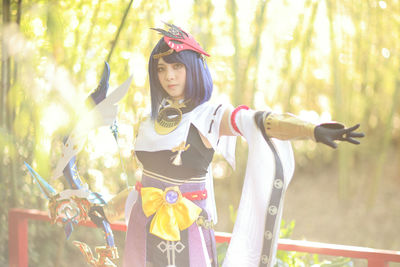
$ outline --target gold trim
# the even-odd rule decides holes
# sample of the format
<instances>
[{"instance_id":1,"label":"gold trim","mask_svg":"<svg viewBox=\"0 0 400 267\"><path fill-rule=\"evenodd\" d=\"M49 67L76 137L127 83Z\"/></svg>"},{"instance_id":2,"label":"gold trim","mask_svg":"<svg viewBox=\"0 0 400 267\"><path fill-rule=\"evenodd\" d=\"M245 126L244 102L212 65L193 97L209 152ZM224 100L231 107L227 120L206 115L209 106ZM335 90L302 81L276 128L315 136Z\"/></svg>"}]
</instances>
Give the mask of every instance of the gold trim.
<instances>
[{"instance_id":1,"label":"gold trim","mask_svg":"<svg viewBox=\"0 0 400 267\"><path fill-rule=\"evenodd\" d=\"M182 199L182 195L181 191L180 191L178 186L172 186L164 189L162 198L163 198L164 203L167 204L171 205L175 205ZM177 202L172 203L168 202L167 199L167 194L169 191L173 191L177 193L178 197L176 201Z\"/></svg>"},{"instance_id":2,"label":"gold trim","mask_svg":"<svg viewBox=\"0 0 400 267\"><path fill-rule=\"evenodd\" d=\"M165 101L158 113L157 117L154 123L155 130L158 134L163 135L169 134L176 129L179 125L182 119L182 113L181 108L186 107L186 102L184 101L168 99L165 99ZM169 117L174 114L176 116Z\"/></svg>"},{"instance_id":3,"label":"gold trim","mask_svg":"<svg viewBox=\"0 0 400 267\"><path fill-rule=\"evenodd\" d=\"M164 52L157 54L153 55L154 60L155 59L159 59L165 56L172 54L174 51L172 48Z\"/></svg>"},{"instance_id":4,"label":"gold trim","mask_svg":"<svg viewBox=\"0 0 400 267\"><path fill-rule=\"evenodd\" d=\"M95 248L95 252L99 255L95 258L89 246L85 243L77 241L73 241L73 244L77 247L78 247L81 252L86 258L87 263L91 266L98 267L117 267L113 261L111 261L119 258L117 247L113 246L114 247L106 246L99 246Z\"/></svg>"},{"instance_id":5,"label":"gold trim","mask_svg":"<svg viewBox=\"0 0 400 267\"><path fill-rule=\"evenodd\" d=\"M177 185L181 185L187 183L201 183L205 182L206 178L204 177L193 177L183 180L176 179L164 176L147 170L143 170L143 174L149 177L160 181L169 183Z\"/></svg>"}]
</instances>

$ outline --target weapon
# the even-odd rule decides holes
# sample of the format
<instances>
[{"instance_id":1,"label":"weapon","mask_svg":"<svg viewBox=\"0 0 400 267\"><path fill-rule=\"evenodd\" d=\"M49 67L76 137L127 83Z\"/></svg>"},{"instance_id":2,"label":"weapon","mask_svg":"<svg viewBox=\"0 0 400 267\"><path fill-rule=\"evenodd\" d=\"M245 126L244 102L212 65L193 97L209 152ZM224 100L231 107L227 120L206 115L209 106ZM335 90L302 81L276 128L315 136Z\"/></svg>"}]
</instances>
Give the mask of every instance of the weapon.
<instances>
[{"instance_id":1,"label":"weapon","mask_svg":"<svg viewBox=\"0 0 400 267\"><path fill-rule=\"evenodd\" d=\"M64 230L68 240L76 224L81 221L91 220L105 232L106 245L94 248L99 257L95 258L89 246L82 242L74 241L73 244L77 246L86 258L88 264L95 267L112 266L116 266L112 261L118 258L118 252L114 242L113 232L107 219L101 208L107 204L99 193L91 191L88 186L79 175L76 164L76 156L83 147L87 136L88 132L100 126L111 125L114 138L117 140L116 122L115 120L118 109L117 103L126 93L132 80L132 75L121 85L106 97L109 85L110 67L106 61L101 80L98 86L86 101L93 108L81 117L75 126L70 135L65 138L61 156L54 171L53 178L54 179L64 176L70 188L59 193L36 172L29 164L25 162L28 170L36 182L44 196L48 201L49 214L53 223L60 219L64 224Z\"/></svg>"}]
</instances>

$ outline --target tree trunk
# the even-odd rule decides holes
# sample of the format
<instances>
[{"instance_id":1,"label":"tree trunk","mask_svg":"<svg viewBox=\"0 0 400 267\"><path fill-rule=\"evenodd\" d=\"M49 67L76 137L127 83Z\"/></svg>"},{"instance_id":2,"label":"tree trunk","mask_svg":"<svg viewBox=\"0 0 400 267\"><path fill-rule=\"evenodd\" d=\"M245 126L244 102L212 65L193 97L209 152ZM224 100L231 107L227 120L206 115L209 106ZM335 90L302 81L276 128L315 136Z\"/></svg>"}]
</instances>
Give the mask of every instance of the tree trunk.
<instances>
[{"instance_id":1,"label":"tree trunk","mask_svg":"<svg viewBox=\"0 0 400 267\"><path fill-rule=\"evenodd\" d=\"M233 97L232 102L234 106L238 106L240 104L241 100L241 82L239 72L240 47L239 38L238 39L238 34L239 28L238 30L237 12L237 8L236 1L234 0L229 0L228 5L228 11L231 17L232 21L232 36L235 52L233 56L233 71L235 79L234 80Z\"/></svg>"},{"instance_id":2,"label":"tree trunk","mask_svg":"<svg viewBox=\"0 0 400 267\"><path fill-rule=\"evenodd\" d=\"M16 23L17 23L19 29L21 19L22 11L22 0L18 0L17 5ZM18 64L16 60L14 60L14 67L13 78L14 84L17 81L18 77Z\"/></svg>"},{"instance_id":3,"label":"tree trunk","mask_svg":"<svg viewBox=\"0 0 400 267\"><path fill-rule=\"evenodd\" d=\"M246 73L248 73L248 68L253 65L255 69L254 71L256 75L253 81L250 92L250 104L254 104L254 97L257 87L259 63L260 62L259 58L261 47L261 36L264 30L265 26L265 14L267 9L267 5L269 1L260 0L258 6L254 23L256 29L254 33L253 43L252 47L248 56L247 64Z\"/></svg>"},{"instance_id":4,"label":"tree trunk","mask_svg":"<svg viewBox=\"0 0 400 267\"><path fill-rule=\"evenodd\" d=\"M198 39L198 42L207 52L212 45L213 41L213 26L211 18L214 8L213 4L211 0L201 1L203 0L195 0L193 6L193 13L195 17L194 19L196 22L196 27L193 32L193 35L196 35Z\"/></svg>"},{"instance_id":5,"label":"tree trunk","mask_svg":"<svg viewBox=\"0 0 400 267\"><path fill-rule=\"evenodd\" d=\"M125 11L124 15L121 22L116 34L115 38L112 42L112 46L106 60L108 62L110 62L111 57L115 47L120 35L120 33L123 27L126 20L126 18L133 2L133 0L131 0L128 6Z\"/></svg>"},{"instance_id":6,"label":"tree trunk","mask_svg":"<svg viewBox=\"0 0 400 267\"><path fill-rule=\"evenodd\" d=\"M0 102L1 100L0 107L1 109L0 126L7 127L7 96L10 86L10 59L8 54L8 50L6 37L4 33L4 29L8 26L11 21L11 17L10 0L3 0L3 23L2 46L2 59L1 82L1 95Z\"/></svg>"},{"instance_id":7,"label":"tree trunk","mask_svg":"<svg viewBox=\"0 0 400 267\"><path fill-rule=\"evenodd\" d=\"M242 104L243 88L242 89L243 82L240 74L241 68L239 68L240 56L241 52L239 38L239 33L237 13L237 6L235 0L230 0L227 2L228 12L232 20L232 27L231 31L233 43L235 51L233 56L232 65L234 76L233 96L232 103L235 106ZM232 198L231 200L235 208L239 202L240 198L240 192L242 187L242 183L246 164L246 159L241 161L237 161L236 171L234 173L230 178L229 191ZM236 146L236 155L247 155L247 149L241 139L238 139L238 142Z\"/></svg>"},{"instance_id":8,"label":"tree trunk","mask_svg":"<svg viewBox=\"0 0 400 267\"><path fill-rule=\"evenodd\" d=\"M291 56L292 52L292 48L293 48L299 43L303 26L305 18L305 16L304 12L301 12L298 17L298 22L295 28L294 28L292 36L292 40L288 42L286 50L285 59L285 63L281 71L281 79L282 81L280 87L277 91L277 93L275 97L276 100L285 98L285 94L283 93L287 90L286 88L291 76L292 61ZM306 8L308 7L308 3L306 3Z\"/></svg>"},{"instance_id":9,"label":"tree trunk","mask_svg":"<svg viewBox=\"0 0 400 267\"><path fill-rule=\"evenodd\" d=\"M334 93L334 105L333 107L335 120L342 121L343 117L342 113L343 107L343 103L341 87L341 82L339 73L338 54L335 40L334 19L334 7L335 3L331 0L326 1L327 6L327 10L329 22L330 39L331 51L331 57L332 81ZM339 195L341 199L345 199L348 194L348 181L346 167L346 150L343 148L341 148L338 153L339 171Z\"/></svg>"},{"instance_id":10,"label":"tree trunk","mask_svg":"<svg viewBox=\"0 0 400 267\"><path fill-rule=\"evenodd\" d=\"M284 110L286 111L290 111L291 105L291 100L294 94L295 94L296 88L302 76L310 45L314 30L314 24L319 4L319 1L315 1L312 7L312 12L307 30L301 46L301 62L299 67L294 77L291 81L289 87L289 93L287 97L287 102Z\"/></svg>"},{"instance_id":11,"label":"tree trunk","mask_svg":"<svg viewBox=\"0 0 400 267\"><path fill-rule=\"evenodd\" d=\"M79 80L81 80L85 73L86 65L86 57L92 37L93 33L94 26L96 25L102 1L100 0L99 0L96 6L92 16L90 29L86 37L83 49L83 53L80 60L81 70L78 74Z\"/></svg>"}]
</instances>

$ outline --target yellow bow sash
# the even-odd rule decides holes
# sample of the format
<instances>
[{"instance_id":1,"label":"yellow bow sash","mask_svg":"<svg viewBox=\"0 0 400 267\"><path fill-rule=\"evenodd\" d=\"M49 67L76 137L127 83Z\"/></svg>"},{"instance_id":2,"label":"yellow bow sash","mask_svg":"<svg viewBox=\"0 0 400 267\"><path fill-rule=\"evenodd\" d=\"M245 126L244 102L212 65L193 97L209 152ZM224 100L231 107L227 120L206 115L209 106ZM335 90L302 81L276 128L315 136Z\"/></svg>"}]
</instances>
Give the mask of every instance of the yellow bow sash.
<instances>
[{"instance_id":1,"label":"yellow bow sash","mask_svg":"<svg viewBox=\"0 0 400 267\"><path fill-rule=\"evenodd\" d=\"M167 187L164 191L158 188L150 187L141 187L142 207L145 215L148 217L155 213L150 226L150 233L151 233L165 240L172 241L176 241L180 240L180 231L186 229L195 222L202 210L201 208L189 200L183 197L178 187ZM177 194L177 199L175 203L168 203L166 199L168 191L175 191Z\"/></svg>"}]
</instances>

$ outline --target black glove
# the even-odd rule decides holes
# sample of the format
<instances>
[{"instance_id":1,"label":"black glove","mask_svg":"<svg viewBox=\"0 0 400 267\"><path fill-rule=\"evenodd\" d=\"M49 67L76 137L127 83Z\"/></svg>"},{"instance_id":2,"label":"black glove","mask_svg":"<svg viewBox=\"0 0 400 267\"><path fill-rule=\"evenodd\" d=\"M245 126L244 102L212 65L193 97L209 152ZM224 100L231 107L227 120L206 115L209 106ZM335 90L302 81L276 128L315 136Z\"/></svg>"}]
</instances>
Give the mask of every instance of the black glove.
<instances>
[{"instance_id":1,"label":"black glove","mask_svg":"<svg viewBox=\"0 0 400 267\"><path fill-rule=\"evenodd\" d=\"M337 144L334 142L335 140L344 141L354 144L361 144L358 140L352 138L360 138L364 137L364 133L354 132L355 130L359 128L359 124L352 126L354 127L346 128L342 124L338 123L324 123L319 125L314 129L314 133L316 141L323 143L333 148L337 148Z\"/></svg>"},{"instance_id":2,"label":"black glove","mask_svg":"<svg viewBox=\"0 0 400 267\"><path fill-rule=\"evenodd\" d=\"M89 211L88 215L93 223L97 225L98 227L103 228L103 220L108 221L106 217L102 206L92 206Z\"/></svg>"}]
</instances>

